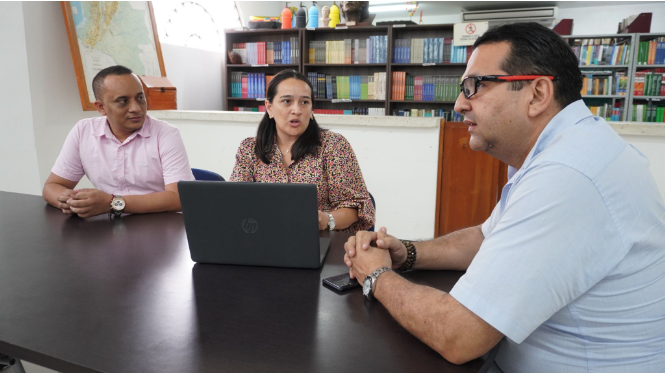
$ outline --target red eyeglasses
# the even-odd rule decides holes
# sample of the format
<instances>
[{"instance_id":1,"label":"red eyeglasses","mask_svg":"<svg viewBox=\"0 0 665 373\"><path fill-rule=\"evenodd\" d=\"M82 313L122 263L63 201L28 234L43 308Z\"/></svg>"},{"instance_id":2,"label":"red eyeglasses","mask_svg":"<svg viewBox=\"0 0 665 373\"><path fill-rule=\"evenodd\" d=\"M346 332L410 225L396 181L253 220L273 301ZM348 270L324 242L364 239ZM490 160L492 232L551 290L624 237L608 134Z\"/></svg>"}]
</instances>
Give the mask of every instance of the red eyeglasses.
<instances>
[{"instance_id":1,"label":"red eyeglasses","mask_svg":"<svg viewBox=\"0 0 665 373\"><path fill-rule=\"evenodd\" d=\"M468 99L477 93L477 89L479 86L481 81L504 82L521 81L533 80L542 77L547 78L553 81L557 80L557 76L535 75L490 75L486 76L471 76L464 78L460 84L460 89L464 96Z\"/></svg>"}]
</instances>

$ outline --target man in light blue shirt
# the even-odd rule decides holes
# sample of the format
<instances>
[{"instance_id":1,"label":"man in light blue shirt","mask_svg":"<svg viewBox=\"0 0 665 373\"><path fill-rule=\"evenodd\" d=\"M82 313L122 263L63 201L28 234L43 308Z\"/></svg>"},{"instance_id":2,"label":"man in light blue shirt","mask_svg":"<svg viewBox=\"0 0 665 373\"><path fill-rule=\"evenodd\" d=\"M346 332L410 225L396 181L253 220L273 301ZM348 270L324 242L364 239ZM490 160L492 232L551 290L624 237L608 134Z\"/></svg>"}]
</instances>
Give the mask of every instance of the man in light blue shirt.
<instances>
[{"instance_id":1,"label":"man in light blue shirt","mask_svg":"<svg viewBox=\"0 0 665 373\"><path fill-rule=\"evenodd\" d=\"M641 153L621 139L604 120L593 116L580 98L582 80L576 57L564 41L550 30L536 24L515 24L488 31L475 43L455 109L464 115L471 135L470 147L487 152L509 165L509 180L490 218L482 226L468 228L434 240L406 245L384 231L359 233L345 244L351 275L365 282L365 293L379 300L404 327L453 363L461 363L481 356L498 344L495 371L516 372L662 372L665 368L665 206L648 168L649 162ZM389 270L412 266L419 269L450 269L467 270L449 294L409 282Z\"/></svg>"}]
</instances>

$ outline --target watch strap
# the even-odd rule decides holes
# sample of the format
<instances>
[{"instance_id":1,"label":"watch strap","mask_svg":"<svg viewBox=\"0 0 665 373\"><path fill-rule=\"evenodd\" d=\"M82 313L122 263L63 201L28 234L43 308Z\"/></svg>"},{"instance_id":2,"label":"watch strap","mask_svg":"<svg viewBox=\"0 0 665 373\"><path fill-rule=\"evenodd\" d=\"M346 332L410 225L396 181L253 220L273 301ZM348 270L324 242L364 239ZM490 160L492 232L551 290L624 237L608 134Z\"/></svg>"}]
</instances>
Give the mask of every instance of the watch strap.
<instances>
[{"instance_id":1,"label":"watch strap","mask_svg":"<svg viewBox=\"0 0 665 373\"><path fill-rule=\"evenodd\" d=\"M369 292L366 296L368 300L373 300L374 298L374 292L376 285L378 279L380 275L386 272L394 272L391 268L387 267L381 267L372 272L370 275L366 276L370 279L371 283L371 284Z\"/></svg>"},{"instance_id":2,"label":"watch strap","mask_svg":"<svg viewBox=\"0 0 665 373\"><path fill-rule=\"evenodd\" d=\"M324 212L328 215L329 219L328 226L328 230L331 231L335 229L336 224L335 220L333 216L330 212Z\"/></svg>"}]
</instances>

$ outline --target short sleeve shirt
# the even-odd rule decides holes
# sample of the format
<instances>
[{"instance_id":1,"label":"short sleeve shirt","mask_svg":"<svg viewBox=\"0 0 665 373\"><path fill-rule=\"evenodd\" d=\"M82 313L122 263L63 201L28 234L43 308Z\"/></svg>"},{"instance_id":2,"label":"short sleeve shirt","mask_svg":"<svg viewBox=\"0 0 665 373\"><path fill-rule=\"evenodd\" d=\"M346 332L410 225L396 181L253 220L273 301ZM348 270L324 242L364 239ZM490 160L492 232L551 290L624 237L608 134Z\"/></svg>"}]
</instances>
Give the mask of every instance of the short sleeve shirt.
<instances>
[{"instance_id":1,"label":"short sleeve shirt","mask_svg":"<svg viewBox=\"0 0 665 373\"><path fill-rule=\"evenodd\" d=\"M105 117L90 118L79 121L70 132L52 170L53 173L65 179L78 182L85 174L95 188L111 194L126 195L140 195L164 191L165 185L184 180L194 180L182 138L178 129L166 122L157 120L147 115L143 126L121 143L112 133Z\"/></svg>"},{"instance_id":2,"label":"short sleeve shirt","mask_svg":"<svg viewBox=\"0 0 665 373\"><path fill-rule=\"evenodd\" d=\"M556 115L546 127L520 169L510 169L508 182L491 216L481 227L485 239L466 273L451 291L453 297L507 337L500 343L496 364L505 372L658 372L665 366L665 206L649 170L649 162L642 154L622 139L603 119L593 116L581 100L571 104Z\"/></svg>"},{"instance_id":3,"label":"short sleeve shirt","mask_svg":"<svg viewBox=\"0 0 665 373\"><path fill-rule=\"evenodd\" d=\"M340 134L329 131L321 131L321 144L318 149L316 156L308 155L290 165L287 172L283 167L282 156L276 144L276 137L270 157L271 162L266 164L254 154L254 150L256 142L255 138L247 138L241 144L236 155L236 161L230 181L282 183L307 183L317 185L318 195L318 206L320 211L331 211L341 208L356 208L360 219L344 230L352 232L368 229L374 225L375 217L375 209L368 192L358 163L355 154L348 141Z\"/></svg>"}]
</instances>

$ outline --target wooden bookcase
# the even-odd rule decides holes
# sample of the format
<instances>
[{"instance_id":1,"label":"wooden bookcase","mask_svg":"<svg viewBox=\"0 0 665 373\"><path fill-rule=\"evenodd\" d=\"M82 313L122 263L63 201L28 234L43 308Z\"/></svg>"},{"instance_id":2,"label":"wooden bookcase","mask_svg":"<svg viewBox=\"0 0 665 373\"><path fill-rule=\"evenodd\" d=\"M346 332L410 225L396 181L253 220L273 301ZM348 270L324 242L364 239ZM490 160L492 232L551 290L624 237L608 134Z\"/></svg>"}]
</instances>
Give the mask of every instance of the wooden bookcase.
<instances>
[{"instance_id":1,"label":"wooden bookcase","mask_svg":"<svg viewBox=\"0 0 665 373\"><path fill-rule=\"evenodd\" d=\"M462 76L466 67L466 63L397 63L393 61L394 41L398 39L431 38L453 38L453 24L446 25L404 25L334 28L262 30L239 31L227 30L225 35L227 52L232 50L233 43L241 43L283 41L297 34L300 42L300 59L295 63L287 65L269 65L227 64L223 72L224 85L227 93L224 110L233 110L235 106L256 107L263 104L259 98L232 98L230 78L234 72L264 72L268 74L274 74L289 67L306 75L313 72L337 76L361 75L366 76L379 72L385 73L385 100L342 100L319 97L315 99L314 109L333 109L350 110L354 108L380 108L385 115L392 115L395 111L412 109L425 110L434 110L443 109L447 112L452 112L455 100L441 101L419 101L393 100L391 96L392 71L401 71L413 76L433 75ZM341 64L309 63L309 47L311 41L332 41L348 39L366 39L372 36L387 36L386 63L365 63ZM224 56L228 62L228 56Z\"/></svg>"},{"instance_id":2,"label":"wooden bookcase","mask_svg":"<svg viewBox=\"0 0 665 373\"><path fill-rule=\"evenodd\" d=\"M287 69L291 69L302 72L302 66L301 59L297 59L290 64L231 64L228 56L228 52L232 51L234 43L278 42L287 41L293 37L297 37L301 46L302 44L302 32L298 29L280 29L276 30L251 30L247 31L225 30L225 35L227 52L225 57L227 62L226 67L222 73L223 84L226 91L226 101L223 110L232 111L234 107L257 107L263 104L264 98L242 98L232 97L231 79L234 72L260 73L264 73L273 75L280 71Z\"/></svg>"}]
</instances>

